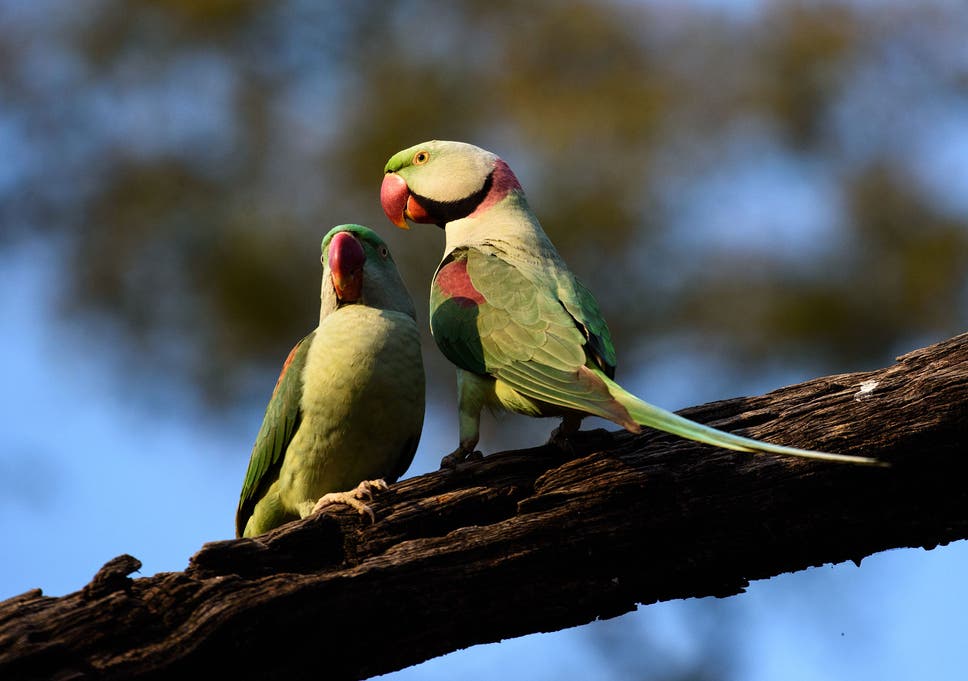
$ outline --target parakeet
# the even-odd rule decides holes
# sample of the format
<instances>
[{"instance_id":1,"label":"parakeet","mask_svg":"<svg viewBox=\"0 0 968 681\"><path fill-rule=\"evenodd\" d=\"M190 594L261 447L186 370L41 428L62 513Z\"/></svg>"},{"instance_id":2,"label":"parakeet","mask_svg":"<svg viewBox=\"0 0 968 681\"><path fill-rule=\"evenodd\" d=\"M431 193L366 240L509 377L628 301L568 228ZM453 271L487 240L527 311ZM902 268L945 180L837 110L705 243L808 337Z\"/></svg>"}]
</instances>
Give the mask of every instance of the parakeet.
<instances>
[{"instance_id":1,"label":"parakeet","mask_svg":"<svg viewBox=\"0 0 968 681\"><path fill-rule=\"evenodd\" d=\"M343 503L373 515L361 499L397 480L411 464L421 434L425 404L425 377L413 303L383 239L367 227L352 224L334 227L321 242L322 282L319 326L294 347L284 364L253 447L236 514L236 536L255 536L294 519L305 517L327 503Z\"/></svg>"},{"instance_id":2,"label":"parakeet","mask_svg":"<svg viewBox=\"0 0 968 681\"><path fill-rule=\"evenodd\" d=\"M606 418L637 434L644 425L711 445L746 452L763 452L862 464L877 464L876 459L824 453L772 444L719 431L647 403L629 393L613 380L617 359L608 327L592 294L568 268L529 207L521 186L508 164L493 153L467 143L434 140L395 153L386 163L380 201L389 220L407 230L407 220L437 225L445 230L445 253L435 273L430 292L431 331L441 352L457 366L459 414L459 447L441 462L451 467L473 453L478 442L480 413L484 406L539 417L563 417L553 439L575 432L586 414Z\"/></svg>"}]
</instances>

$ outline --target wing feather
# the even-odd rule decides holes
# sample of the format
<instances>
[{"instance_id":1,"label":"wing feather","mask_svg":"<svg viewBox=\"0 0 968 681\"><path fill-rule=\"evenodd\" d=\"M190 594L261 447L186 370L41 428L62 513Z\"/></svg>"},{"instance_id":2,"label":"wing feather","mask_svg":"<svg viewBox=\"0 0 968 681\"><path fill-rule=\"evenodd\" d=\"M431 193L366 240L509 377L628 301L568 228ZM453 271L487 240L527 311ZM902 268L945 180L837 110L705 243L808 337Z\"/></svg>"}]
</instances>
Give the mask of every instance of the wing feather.
<instances>
[{"instance_id":1,"label":"wing feather","mask_svg":"<svg viewBox=\"0 0 968 681\"><path fill-rule=\"evenodd\" d=\"M236 516L236 532L240 536L257 503L271 484L277 479L285 453L301 421L302 372L315 330L299 342L291 351L284 364L279 376L254 445L245 477Z\"/></svg>"},{"instance_id":2,"label":"wing feather","mask_svg":"<svg viewBox=\"0 0 968 681\"><path fill-rule=\"evenodd\" d=\"M590 294L577 281L563 289L553 281L541 281L541 272L524 273L495 252L491 254L475 248L464 248L453 251L439 267L431 295L433 333L438 345L448 358L463 369L494 377L523 395L558 408L589 412L622 422L629 420L627 411L614 399L605 383L596 372L606 373L614 369L614 353L605 323L600 318L586 319L586 313L597 314L598 308ZM576 316L582 294L594 304L585 304L580 318ZM558 296L561 290L570 291L569 303Z\"/></svg>"}]
</instances>

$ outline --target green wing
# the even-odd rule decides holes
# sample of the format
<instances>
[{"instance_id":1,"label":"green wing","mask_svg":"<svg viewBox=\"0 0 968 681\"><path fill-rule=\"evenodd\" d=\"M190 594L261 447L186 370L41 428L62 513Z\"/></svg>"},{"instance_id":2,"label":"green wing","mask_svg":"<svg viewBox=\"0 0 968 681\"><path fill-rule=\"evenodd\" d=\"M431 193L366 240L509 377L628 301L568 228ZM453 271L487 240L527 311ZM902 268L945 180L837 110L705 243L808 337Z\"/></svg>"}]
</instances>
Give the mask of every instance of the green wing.
<instances>
[{"instance_id":1,"label":"green wing","mask_svg":"<svg viewBox=\"0 0 968 681\"><path fill-rule=\"evenodd\" d=\"M466 271L467 259L467 249L461 249L450 254L438 267L432 283L430 298L431 318L431 330L438 347L445 356L458 367L479 374L487 374L478 323L481 303L485 301L480 293L474 290Z\"/></svg>"},{"instance_id":2,"label":"green wing","mask_svg":"<svg viewBox=\"0 0 968 681\"><path fill-rule=\"evenodd\" d=\"M302 417L300 402L302 394L302 372L315 330L299 342L292 350L284 363L265 414L263 422L255 442L244 481L236 516L236 533L240 537L255 506L278 476L286 450L298 427Z\"/></svg>"},{"instance_id":3,"label":"green wing","mask_svg":"<svg viewBox=\"0 0 968 681\"><path fill-rule=\"evenodd\" d=\"M596 363L609 378L614 378L616 363L616 355L608 327L600 311L597 301L589 290L576 277L570 276L559 287L558 294L565 308L582 330L587 341L586 349L593 357Z\"/></svg>"},{"instance_id":4,"label":"green wing","mask_svg":"<svg viewBox=\"0 0 968 681\"><path fill-rule=\"evenodd\" d=\"M576 318L559 297L557 281L541 282L538 273L530 277L497 255L466 247L455 251L439 266L431 292L431 325L435 340L445 356L463 369L498 379L525 396L560 408L592 413L621 421L629 420L628 413L612 396L597 372L614 369L614 355L604 322ZM583 286L574 281L572 308L578 310L583 295L594 304L590 308L597 311L597 305ZM611 362L603 366L597 365L601 358Z\"/></svg>"}]
</instances>

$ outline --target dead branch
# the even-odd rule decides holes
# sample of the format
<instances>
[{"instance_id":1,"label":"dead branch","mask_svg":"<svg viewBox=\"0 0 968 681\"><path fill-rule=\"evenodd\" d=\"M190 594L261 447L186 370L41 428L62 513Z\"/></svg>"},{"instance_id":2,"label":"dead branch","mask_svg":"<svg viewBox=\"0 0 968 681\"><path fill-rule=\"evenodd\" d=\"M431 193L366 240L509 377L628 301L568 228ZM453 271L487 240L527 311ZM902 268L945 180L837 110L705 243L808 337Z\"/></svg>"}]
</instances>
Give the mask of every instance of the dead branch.
<instances>
[{"instance_id":1,"label":"dead branch","mask_svg":"<svg viewBox=\"0 0 968 681\"><path fill-rule=\"evenodd\" d=\"M677 598L741 593L750 581L821 564L855 560L892 547L932 547L968 536L968 487L965 483L968 424L968 333L900 357L897 363L881 370L820 378L757 397L721 401L683 411L691 418L768 440L827 451L874 456L893 463L890 468L873 468L727 452L651 432L638 436L600 431L579 434L570 453L549 447L499 453L449 472L437 472L399 482L376 503L377 522L371 525L350 511L315 516L254 539L217 541L202 546L184 572L130 579L141 563L128 555L111 560L85 589L60 598L46 597L37 589L0 603L0 679L153 679L216 668L225 677L281 679L358 679L394 670L464 647L540 631L550 631L622 614L642 604Z\"/></svg>"}]
</instances>

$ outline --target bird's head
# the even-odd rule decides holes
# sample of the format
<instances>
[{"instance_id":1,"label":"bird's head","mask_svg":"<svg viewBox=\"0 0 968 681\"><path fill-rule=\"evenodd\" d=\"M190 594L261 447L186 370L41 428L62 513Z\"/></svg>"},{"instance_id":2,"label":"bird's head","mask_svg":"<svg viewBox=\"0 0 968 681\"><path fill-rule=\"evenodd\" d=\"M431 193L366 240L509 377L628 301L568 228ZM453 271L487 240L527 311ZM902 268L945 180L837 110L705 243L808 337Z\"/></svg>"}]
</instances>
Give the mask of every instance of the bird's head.
<instances>
[{"instance_id":1,"label":"bird's head","mask_svg":"<svg viewBox=\"0 0 968 681\"><path fill-rule=\"evenodd\" d=\"M323 277L321 297L323 313L334 310L344 305L361 304L376 308L399 311L415 316L413 304L386 244L373 230L361 225L347 224L334 227L324 238L321 245L321 262L323 266Z\"/></svg>"},{"instance_id":2,"label":"bird's head","mask_svg":"<svg viewBox=\"0 0 968 681\"><path fill-rule=\"evenodd\" d=\"M408 229L407 219L417 223L436 224L441 227L481 210L504 198L510 190L520 190L520 184L506 163L493 153L467 143L435 140L419 144L394 154L385 165L385 174L381 189L381 203L388 219L400 228Z\"/></svg>"}]
</instances>

